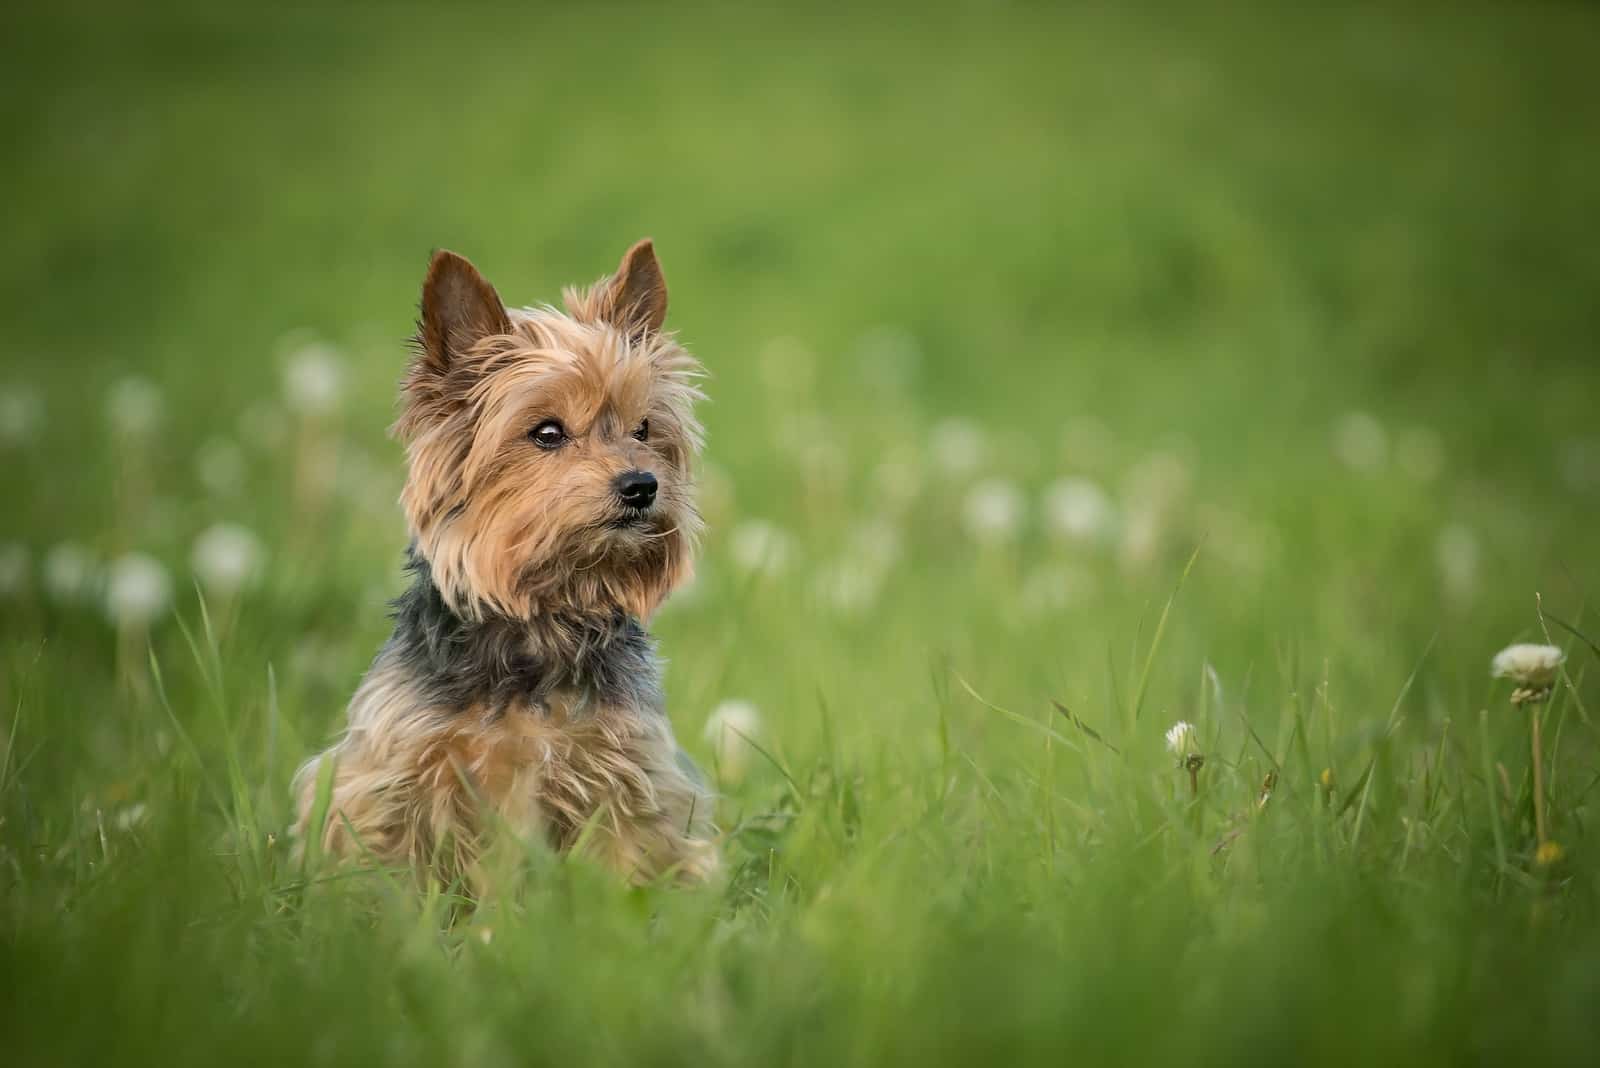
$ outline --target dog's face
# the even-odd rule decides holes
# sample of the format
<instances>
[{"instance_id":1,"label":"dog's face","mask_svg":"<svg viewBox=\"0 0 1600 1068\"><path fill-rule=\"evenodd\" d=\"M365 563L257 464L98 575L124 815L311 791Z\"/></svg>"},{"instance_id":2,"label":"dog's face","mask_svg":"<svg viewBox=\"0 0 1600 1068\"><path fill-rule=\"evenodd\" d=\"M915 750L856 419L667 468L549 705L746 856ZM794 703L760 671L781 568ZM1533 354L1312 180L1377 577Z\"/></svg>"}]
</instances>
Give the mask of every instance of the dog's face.
<instances>
[{"instance_id":1,"label":"dog's face","mask_svg":"<svg viewBox=\"0 0 1600 1068\"><path fill-rule=\"evenodd\" d=\"M651 244L644 240L628 251L615 275L585 291L567 290L565 315L549 307L508 312L489 283L465 259L443 250L434 256L423 289L415 358L406 376L396 431L408 447L409 471L402 499L412 534L447 604L469 619L493 613L522 619L548 611L627 612L646 619L670 590L687 576L701 523L692 498L691 465L702 436L692 411L700 366L662 330L668 297Z\"/></svg>"}]
</instances>

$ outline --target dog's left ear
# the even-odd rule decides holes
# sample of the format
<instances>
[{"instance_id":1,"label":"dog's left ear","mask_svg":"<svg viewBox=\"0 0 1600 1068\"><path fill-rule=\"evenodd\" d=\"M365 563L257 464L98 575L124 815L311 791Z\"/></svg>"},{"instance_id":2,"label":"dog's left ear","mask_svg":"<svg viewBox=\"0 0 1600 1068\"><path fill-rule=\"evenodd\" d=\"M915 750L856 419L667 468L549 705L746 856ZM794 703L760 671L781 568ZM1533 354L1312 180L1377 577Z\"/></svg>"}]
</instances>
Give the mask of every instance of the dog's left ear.
<instances>
[{"instance_id":1,"label":"dog's left ear","mask_svg":"<svg viewBox=\"0 0 1600 1068\"><path fill-rule=\"evenodd\" d=\"M445 373L454 361L483 337L509 332L510 324L504 306L495 290L466 258L442 248L433 254L423 286L418 334L420 353L427 369L437 374Z\"/></svg>"},{"instance_id":2,"label":"dog's left ear","mask_svg":"<svg viewBox=\"0 0 1600 1068\"><path fill-rule=\"evenodd\" d=\"M626 331L635 338L660 330L665 320L668 302L667 287L650 238L645 238L633 245L624 255L615 275L605 283L600 312L604 320Z\"/></svg>"}]
</instances>

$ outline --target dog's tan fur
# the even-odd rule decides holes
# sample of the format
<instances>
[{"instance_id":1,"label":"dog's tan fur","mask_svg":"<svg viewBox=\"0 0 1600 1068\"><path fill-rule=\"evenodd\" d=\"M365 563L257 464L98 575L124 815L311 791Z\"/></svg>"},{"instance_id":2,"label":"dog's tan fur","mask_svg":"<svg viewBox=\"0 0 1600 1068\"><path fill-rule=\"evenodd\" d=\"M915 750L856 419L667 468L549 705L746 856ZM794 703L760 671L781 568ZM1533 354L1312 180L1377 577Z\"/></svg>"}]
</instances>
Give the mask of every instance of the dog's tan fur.
<instances>
[{"instance_id":1,"label":"dog's tan fur","mask_svg":"<svg viewBox=\"0 0 1600 1068\"><path fill-rule=\"evenodd\" d=\"M692 499L691 464L702 440L693 412L699 366L663 327L667 290L649 241L630 249L615 275L585 291L567 290L565 314L548 307L509 312L470 263L450 253L436 254L424 285L416 355L406 375L395 433L406 445L409 470L402 501L413 543L448 611L467 625L513 627L512 652L557 666L580 662L594 636L561 620L649 619L666 595L689 574L701 524ZM320 842L333 855L369 853L385 863L404 863L446 882L473 881L475 864L494 825L566 850L578 844L634 879L704 878L718 863L708 835L709 798L684 766L664 712L651 699L620 699L576 678L538 694L492 689L470 700L440 702L413 661L390 641L349 703L347 730L338 744L303 767L296 780L302 834L309 826L325 761L332 761L330 806ZM611 483L630 469L654 473L659 489L647 521L619 529ZM529 443L530 428L557 419L571 440L548 452Z\"/></svg>"}]
</instances>

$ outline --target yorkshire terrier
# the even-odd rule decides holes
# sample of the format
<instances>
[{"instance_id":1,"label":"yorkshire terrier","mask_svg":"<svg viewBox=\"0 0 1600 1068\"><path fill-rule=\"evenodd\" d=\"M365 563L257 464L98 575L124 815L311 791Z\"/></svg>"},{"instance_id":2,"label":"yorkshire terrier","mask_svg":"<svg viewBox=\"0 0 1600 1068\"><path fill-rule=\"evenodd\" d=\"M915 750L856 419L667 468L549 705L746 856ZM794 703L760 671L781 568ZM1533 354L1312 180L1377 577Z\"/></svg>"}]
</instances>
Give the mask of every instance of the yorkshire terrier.
<instances>
[{"instance_id":1,"label":"yorkshire terrier","mask_svg":"<svg viewBox=\"0 0 1600 1068\"><path fill-rule=\"evenodd\" d=\"M696 770L677 745L664 708L659 661L645 625L670 591L688 577L702 524L693 499L691 464L703 441L693 410L701 367L664 327L668 289L649 239L631 247L614 275L585 290L564 290L565 313L550 306L511 311L469 261L446 250L434 254L423 286L419 325L393 431L407 449L408 472L401 500L409 531L410 588L395 602L395 627L352 698L342 739L301 768L295 780L300 832L333 856L364 855L469 889L490 836L507 832L592 856L635 881L705 879L718 864L709 826L712 802Z\"/></svg>"}]
</instances>

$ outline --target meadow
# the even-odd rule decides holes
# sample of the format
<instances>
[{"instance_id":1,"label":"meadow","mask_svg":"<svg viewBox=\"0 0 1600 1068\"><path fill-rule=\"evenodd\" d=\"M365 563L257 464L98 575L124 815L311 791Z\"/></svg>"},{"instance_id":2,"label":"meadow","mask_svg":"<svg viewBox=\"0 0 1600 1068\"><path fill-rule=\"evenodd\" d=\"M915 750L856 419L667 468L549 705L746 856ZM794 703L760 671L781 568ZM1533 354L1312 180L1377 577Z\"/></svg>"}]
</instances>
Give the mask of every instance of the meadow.
<instances>
[{"instance_id":1,"label":"meadow","mask_svg":"<svg viewBox=\"0 0 1600 1068\"><path fill-rule=\"evenodd\" d=\"M766 11L750 6L105 6L69 2L0 11L0 213L10 250L0 268L0 1038L10 1065L685 1063L1590 1063L1600 1031L1600 839L1588 828L1600 783L1600 559L1600 130L1591 101L1600 12L1577 4L1072 9L1017 3ZM336 730L402 586L401 454L385 434L430 249L467 254L515 305L597 278L648 233L673 289L669 323L706 366L703 566L656 620L678 737L717 783L726 871L706 888L640 887L537 849L505 859L497 893L473 907L385 871L306 869L291 858L289 777ZM1561 645L1567 660L1547 703L1515 707L1490 658L1517 640ZM1180 720L1205 760L1192 779L1165 742ZM1543 796L1534 792L1529 733L1542 723Z\"/></svg>"}]
</instances>

